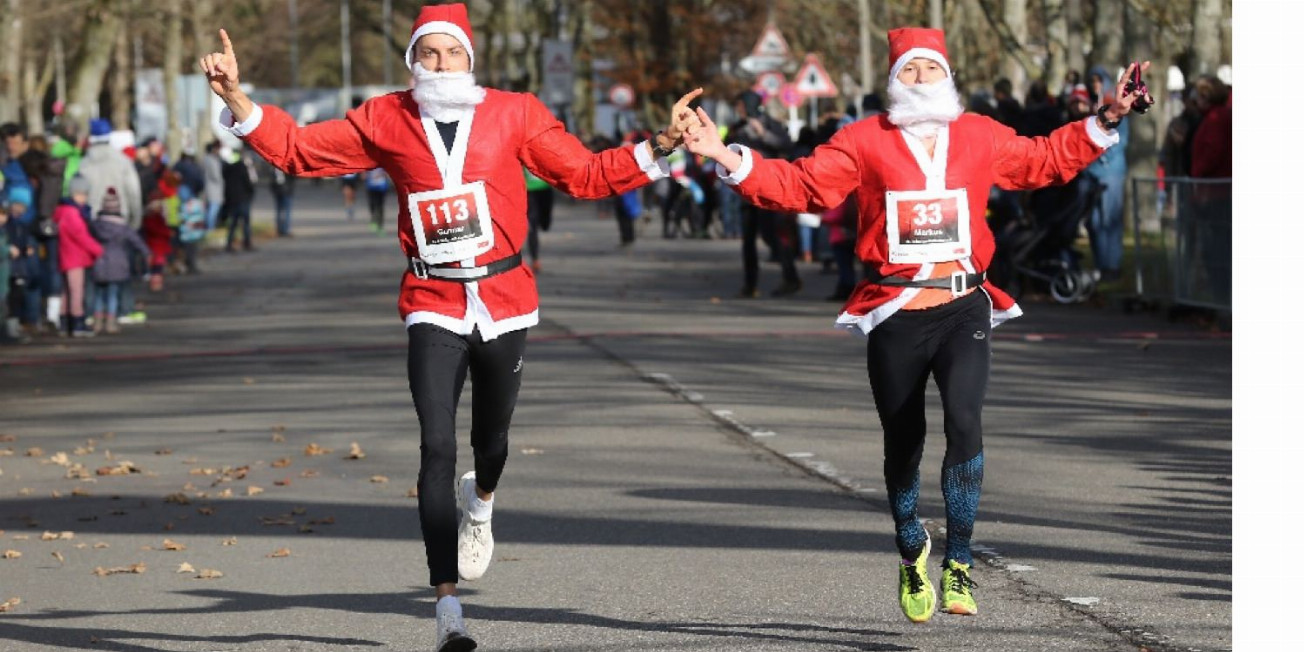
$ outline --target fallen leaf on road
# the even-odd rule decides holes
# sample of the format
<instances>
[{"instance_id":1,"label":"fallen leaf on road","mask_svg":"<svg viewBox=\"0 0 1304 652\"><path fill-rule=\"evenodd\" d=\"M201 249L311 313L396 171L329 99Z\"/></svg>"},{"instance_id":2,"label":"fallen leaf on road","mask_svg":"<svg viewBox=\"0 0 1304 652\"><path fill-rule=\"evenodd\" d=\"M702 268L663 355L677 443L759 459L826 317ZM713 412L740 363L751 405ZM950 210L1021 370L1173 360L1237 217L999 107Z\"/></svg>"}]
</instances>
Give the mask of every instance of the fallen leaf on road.
<instances>
[{"instance_id":1,"label":"fallen leaf on road","mask_svg":"<svg viewBox=\"0 0 1304 652\"><path fill-rule=\"evenodd\" d=\"M351 445L350 453L343 459L348 459L359 460L365 458L366 454L363 452L358 443L354 442Z\"/></svg>"},{"instance_id":2,"label":"fallen leaf on road","mask_svg":"<svg viewBox=\"0 0 1304 652\"><path fill-rule=\"evenodd\" d=\"M238 544L238 541L236 537L230 537L222 541L222 546L234 546Z\"/></svg>"},{"instance_id":3,"label":"fallen leaf on road","mask_svg":"<svg viewBox=\"0 0 1304 652\"><path fill-rule=\"evenodd\" d=\"M291 556L291 552L289 548L279 548L272 553L266 556L272 558L279 558Z\"/></svg>"},{"instance_id":4,"label":"fallen leaf on road","mask_svg":"<svg viewBox=\"0 0 1304 652\"><path fill-rule=\"evenodd\" d=\"M24 541L30 538L28 535L22 534L16 534L11 538L14 540L20 540Z\"/></svg>"},{"instance_id":5,"label":"fallen leaf on road","mask_svg":"<svg viewBox=\"0 0 1304 652\"><path fill-rule=\"evenodd\" d=\"M65 559L61 552L57 551L54 551L51 553L54 558L58 560L61 564L64 563Z\"/></svg>"},{"instance_id":6,"label":"fallen leaf on road","mask_svg":"<svg viewBox=\"0 0 1304 652\"><path fill-rule=\"evenodd\" d=\"M83 543L79 543L74 545L74 547L78 549L84 549L90 547L89 544Z\"/></svg>"},{"instance_id":7,"label":"fallen leaf on road","mask_svg":"<svg viewBox=\"0 0 1304 652\"><path fill-rule=\"evenodd\" d=\"M53 490L52 492L51 490L51 498L57 499L62 497L62 493L57 490Z\"/></svg>"},{"instance_id":8,"label":"fallen leaf on road","mask_svg":"<svg viewBox=\"0 0 1304 652\"><path fill-rule=\"evenodd\" d=\"M265 526L283 526L294 525L295 521L285 516L280 516L276 517L260 517L260 522Z\"/></svg>"},{"instance_id":9,"label":"fallen leaf on road","mask_svg":"<svg viewBox=\"0 0 1304 652\"><path fill-rule=\"evenodd\" d=\"M309 525L333 525L335 522L335 517L331 516L321 519L315 519L309 521Z\"/></svg>"},{"instance_id":10,"label":"fallen leaf on road","mask_svg":"<svg viewBox=\"0 0 1304 652\"><path fill-rule=\"evenodd\" d=\"M80 487L76 487L71 493L72 496L81 497L87 497L92 496L90 492L84 488Z\"/></svg>"},{"instance_id":11,"label":"fallen leaf on road","mask_svg":"<svg viewBox=\"0 0 1304 652\"><path fill-rule=\"evenodd\" d=\"M314 478L320 476L320 471L308 469L300 473L300 477L305 478Z\"/></svg>"},{"instance_id":12,"label":"fallen leaf on road","mask_svg":"<svg viewBox=\"0 0 1304 652\"><path fill-rule=\"evenodd\" d=\"M534 448L521 448L521 454L526 455L538 455L544 453L544 449Z\"/></svg>"},{"instance_id":13,"label":"fallen leaf on road","mask_svg":"<svg viewBox=\"0 0 1304 652\"><path fill-rule=\"evenodd\" d=\"M207 516L211 516L215 514L215 510L210 507L201 507L196 511L201 515Z\"/></svg>"},{"instance_id":14,"label":"fallen leaf on road","mask_svg":"<svg viewBox=\"0 0 1304 652\"><path fill-rule=\"evenodd\" d=\"M187 505L191 502L189 497L184 493L177 493L169 494L164 498L164 502L182 505Z\"/></svg>"},{"instance_id":15,"label":"fallen leaf on road","mask_svg":"<svg viewBox=\"0 0 1304 652\"><path fill-rule=\"evenodd\" d=\"M419 493L418 488L414 486L409 489L406 494L406 497L411 498L415 498L419 497Z\"/></svg>"},{"instance_id":16,"label":"fallen leaf on road","mask_svg":"<svg viewBox=\"0 0 1304 652\"><path fill-rule=\"evenodd\" d=\"M33 447L26 450L25 455L27 457L41 457L44 455L44 451L38 447Z\"/></svg>"},{"instance_id":17,"label":"fallen leaf on road","mask_svg":"<svg viewBox=\"0 0 1304 652\"><path fill-rule=\"evenodd\" d=\"M0 602L0 613L3 613L11 611L21 603L21 598L14 597L4 601L5 602Z\"/></svg>"},{"instance_id":18,"label":"fallen leaf on road","mask_svg":"<svg viewBox=\"0 0 1304 652\"><path fill-rule=\"evenodd\" d=\"M110 545L106 543L102 542L96 542L93 547L96 549L105 549L110 547Z\"/></svg>"},{"instance_id":19,"label":"fallen leaf on road","mask_svg":"<svg viewBox=\"0 0 1304 652\"><path fill-rule=\"evenodd\" d=\"M187 547L183 544L173 541L169 539L165 539L162 544L163 550L172 551L181 551L186 550Z\"/></svg>"},{"instance_id":20,"label":"fallen leaf on road","mask_svg":"<svg viewBox=\"0 0 1304 652\"><path fill-rule=\"evenodd\" d=\"M16 550L9 549L11 550L5 550L3 554L3 558L11 560L21 558L22 553Z\"/></svg>"},{"instance_id":21,"label":"fallen leaf on road","mask_svg":"<svg viewBox=\"0 0 1304 652\"><path fill-rule=\"evenodd\" d=\"M323 448L314 442L309 444L304 450L304 456L316 456L325 455L333 452L333 449L329 449Z\"/></svg>"},{"instance_id":22,"label":"fallen leaf on road","mask_svg":"<svg viewBox=\"0 0 1304 652\"><path fill-rule=\"evenodd\" d=\"M215 579L223 577L223 573L217 570L209 569L205 569L200 571L195 579L200 579L204 580Z\"/></svg>"},{"instance_id":23,"label":"fallen leaf on road","mask_svg":"<svg viewBox=\"0 0 1304 652\"><path fill-rule=\"evenodd\" d=\"M192 468L189 472L190 475L199 475L210 476L215 475L219 472L217 469L207 468L203 468L195 467L197 468Z\"/></svg>"},{"instance_id":24,"label":"fallen leaf on road","mask_svg":"<svg viewBox=\"0 0 1304 652\"><path fill-rule=\"evenodd\" d=\"M265 492L261 487L256 486L248 486L247 489L247 496L256 496Z\"/></svg>"},{"instance_id":25,"label":"fallen leaf on road","mask_svg":"<svg viewBox=\"0 0 1304 652\"><path fill-rule=\"evenodd\" d=\"M16 436L8 434L0 434L0 442L13 442L17 440Z\"/></svg>"},{"instance_id":26,"label":"fallen leaf on road","mask_svg":"<svg viewBox=\"0 0 1304 652\"><path fill-rule=\"evenodd\" d=\"M6 457L14 455L14 450L11 448L6 448L4 449L0 449L0 457Z\"/></svg>"},{"instance_id":27,"label":"fallen leaf on road","mask_svg":"<svg viewBox=\"0 0 1304 652\"><path fill-rule=\"evenodd\" d=\"M278 432L274 432L272 435L272 441L275 443L283 443L286 441L284 436Z\"/></svg>"},{"instance_id":28,"label":"fallen leaf on road","mask_svg":"<svg viewBox=\"0 0 1304 652\"><path fill-rule=\"evenodd\" d=\"M166 448L163 448L155 451L155 455L163 456L170 455L174 452L170 449Z\"/></svg>"},{"instance_id":29,"label":"fallen leaf on road","mask_svg":"<svg viewBox=\"0 0 1304 652\"><path fill-rule=\"evenodd\" d=\"M62 540L72 540L76 535L70 531L66 531L57 533L46 531L41 536L41 541Z\"/></svg>"},{"instance_id":30,"label":"fallen leaf on road","mask_svg":"<svg viewBox=\"0 0 1304 652\"><path fill-rule=\"evenodd\" d=\"M277 486L282 486L282 487L291 485L292 481L288 477L280 480L275 480L274 483Z\"/></svg>"},{"instance_id":31,"label":"fallen leaf on road","mask_svg":"<svg viewBox=\"0 0 1304 652\"><path fill-rule=\"evenodd\" d=\"M102 476L109 476L128 475L142 472L131 461L123 461L115 466L109 466L101 467L96 470L96 474Z\"/></svg>"},{"instance_id":32,"label":"fallen leaf on road","mask_svg":"<svg viewBox=\"0 0 1304 652\"><path fill-rule=\"evenodd\" d=\"M97 567L94 569L93 574L102 577L115 574L143 574L146 570L146 566L143 562L124 567L113 567L109 568Z\"/></svg>"},{"instance_id":33,"label":"fallen leaf on road","mask_svg":"<svg viewBox=\"0 0 1304 652\"><path fill-rule=\"evenodd\" d=\"M375 483L389 483L389 478L385 476L381 475L371 476L370 482Z\"/></svg>"},{"instance_id":34,"label":"fallen leaf on road","mask_svg":"<svg viewBox=\"0 0 1304 652\"><path fill-rule=\"evenodd\" d=\"M217 494L217 497L222 498L229 498L233 497L233 492L231 488L227 488Z\"/></svg>"},{"instance_id":35,"label":"fallen leaf on road","mask_svg":"<svg viewBox=\"0 0 1304 652\"><path fill-rule=\"evenodd\" d=\"M59 452L49 458L48 463L55 464L61 466L69 466L71 463L66 452Z\"/></svg>"},{"instance_id":36,"label":"fallen leaf on road","mask_svg":"<svg viewBox=\"0 0 1304 652\"><path fill-rule=\"evenodd\" d=\"M284 468L288 467L292 465L292 460L289 458L280 458L271 463L271 468Z\"/></svg>"},{"instance_id":37,"label":"fallen leaf on road","mask_svg":"<svg viewBox=\"0 0 1304 652\"><path fill-rule=\"evenodd\" d=\"M178 573L192 573L196 572L195 568L191 564L187 562L182 562L178 567L176 571Z\"/></svg>"},{"instance_id":38,"label":"fallen leaf on road","mask_svg":"<svg viewBox=\"0 0 1304 652\"><path fill-rule=\"evenodd\" d=\"M196 457L190 457L182 460L182 464L190 465L195 464L199 461Z\"/></svg>"},{"instance_id":39,"label":"fallen leaf on road","mask_svg":"<svg viewBox=\"0 0 1304 652\"><path fill-rule=\"evenodd\" d=\"M27 496L32 494L33 490L29 488L21 488L18 492L18 496Z\"/></svg>"}]
</instances>

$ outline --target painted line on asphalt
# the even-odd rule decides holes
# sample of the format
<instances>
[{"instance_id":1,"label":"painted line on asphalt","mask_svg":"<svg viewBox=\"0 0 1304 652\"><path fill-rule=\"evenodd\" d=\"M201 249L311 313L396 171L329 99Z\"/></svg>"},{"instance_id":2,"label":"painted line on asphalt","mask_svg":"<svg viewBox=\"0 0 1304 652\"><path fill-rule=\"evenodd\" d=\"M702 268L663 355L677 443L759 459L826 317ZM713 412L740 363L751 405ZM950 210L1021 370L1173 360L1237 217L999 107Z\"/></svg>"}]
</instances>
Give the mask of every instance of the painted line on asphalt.
<instances>
[{"instance_id":1,"label":"painted line on asphalt","mask_svg":"<svg viewBox=\"0 0 1304 652\"><path fill-rule=\"evenodd\" d=\"M406 341L391 344L328 346L251 347L182 352L163 352L75 355L64 357L31 357L0 361L0 367L38 367L98 363L123 363L212 358L231 358L257 356L282 356L401 351L407 349ZM726 340L840 338L859 335L840 329L770 331L747 333L712 331L610 331L576 332L532 337L530 342L537 343L600 339L662 338ZM994 340L1035 343L1074 341L1089 341L1111 344L1130 344L1163 341L1178 342L1231 340L1231 333L1188 332L1184 331L1122 331L1111 332L996 334Z\"/></svg>"}]
</instances>

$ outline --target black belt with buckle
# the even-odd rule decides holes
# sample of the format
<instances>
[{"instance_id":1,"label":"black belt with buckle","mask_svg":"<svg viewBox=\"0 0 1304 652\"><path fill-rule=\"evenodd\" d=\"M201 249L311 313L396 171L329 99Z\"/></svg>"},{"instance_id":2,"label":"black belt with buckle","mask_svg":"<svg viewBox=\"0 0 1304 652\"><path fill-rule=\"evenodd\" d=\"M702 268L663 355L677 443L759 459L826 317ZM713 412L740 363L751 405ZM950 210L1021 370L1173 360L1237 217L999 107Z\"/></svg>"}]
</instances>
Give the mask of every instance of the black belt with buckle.
<instances>
[{"instance_id":1,"label":"black belt with buckle","mask_svg":"<svg viewBox=\"0 0 1304 652\"><path fill-rule=\"evenodd\" d=\"M416 278L426 280L431 278L462 283L476 282L506 272L519 266L522 261L522 255L518 253L480 267L453 267L441 265L430 265L417 258L410 259L409 269Z\"/></svg>"},{"instance_id":2,"label":"black belt with buckle","mask_svg":"<svg viewBox=\"0 0 1304 652\"><path fill-rule=\"evenodd\" d=\"M949 289L953 295L960 295L972 288L980 285L986 281L986 271L971 274L960 271L956 271L949 276L929 279L916 280L893 276L882 276L868 279L870 283L886 286Z\"/></svg>"}]
</instances>

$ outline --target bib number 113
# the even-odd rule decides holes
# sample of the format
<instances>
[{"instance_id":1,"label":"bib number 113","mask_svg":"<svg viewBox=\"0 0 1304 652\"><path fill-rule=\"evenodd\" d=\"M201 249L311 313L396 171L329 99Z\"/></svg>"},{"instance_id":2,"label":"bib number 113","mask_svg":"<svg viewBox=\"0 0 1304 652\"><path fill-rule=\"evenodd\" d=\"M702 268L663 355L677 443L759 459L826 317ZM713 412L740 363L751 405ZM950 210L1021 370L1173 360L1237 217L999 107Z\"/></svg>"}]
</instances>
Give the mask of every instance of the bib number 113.
<instances>
[{"instance_id":1,"label":"bib number 113","mask_svg":"<svg viewBox=\"0 0 1304 652\"><path fill-rule=\"evenodd\" d=\"M456 222L465 222L470 218L469 205L465 198L458 198L451 201L443 201L427 203L426 207L433 225L439 225L442 218L442 224L452 224Z\"/></svg>"}]
</instances>

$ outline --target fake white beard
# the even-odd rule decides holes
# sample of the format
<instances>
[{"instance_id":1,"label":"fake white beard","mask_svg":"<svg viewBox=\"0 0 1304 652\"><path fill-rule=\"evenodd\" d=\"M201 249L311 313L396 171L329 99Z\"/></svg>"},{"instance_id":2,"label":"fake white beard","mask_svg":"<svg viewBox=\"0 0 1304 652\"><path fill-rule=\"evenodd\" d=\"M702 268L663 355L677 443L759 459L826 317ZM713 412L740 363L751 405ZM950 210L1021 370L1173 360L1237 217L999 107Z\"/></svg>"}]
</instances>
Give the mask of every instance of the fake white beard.
<instances>
[{"instance_id":1,"label":"fake white beard","mask_svg":"<svg viewBox=\"0 0 1304 652\"><path fill-rule=\"evenodd\" d=\"M425 69L420 62L414 62L411 68L413 76L412 96L419 106L429 115L439 122L451 122L460 120L466 112L484 101L487 92L483 87L476 85L473 72L432 72Z\"/></svg>"},{"instance_id":2,"label":"fake white beard","mask_svg":"<svg viewBox=\"0 0 1304 652\"><path fill-rule=\"evenodd\" d=\"M887 92L889 101L888 120L908 133L920 138L932 137L942 128L959 117L965 111L952 78L948 77L936 83L908 85L894 78L889 81Z\"/></svg>"}]
</instances>

